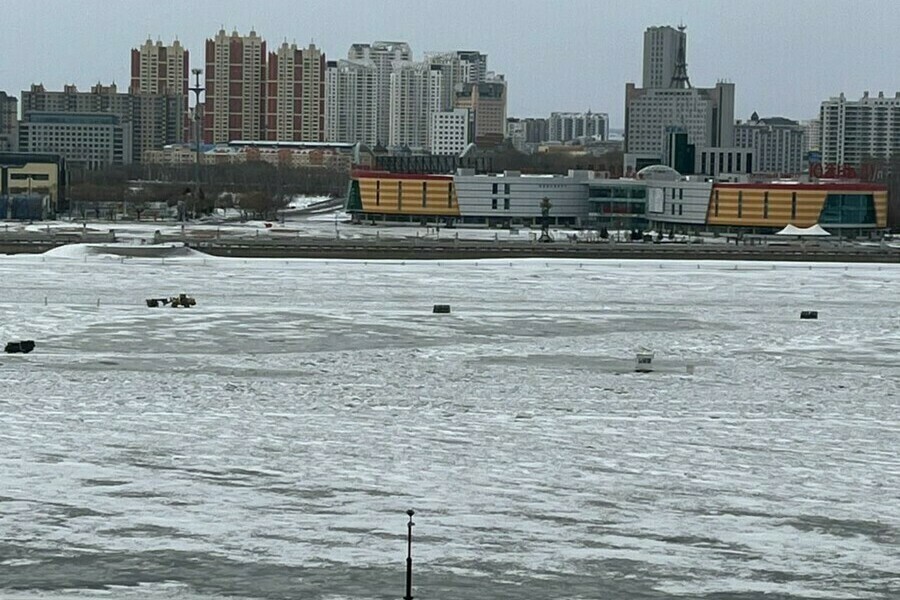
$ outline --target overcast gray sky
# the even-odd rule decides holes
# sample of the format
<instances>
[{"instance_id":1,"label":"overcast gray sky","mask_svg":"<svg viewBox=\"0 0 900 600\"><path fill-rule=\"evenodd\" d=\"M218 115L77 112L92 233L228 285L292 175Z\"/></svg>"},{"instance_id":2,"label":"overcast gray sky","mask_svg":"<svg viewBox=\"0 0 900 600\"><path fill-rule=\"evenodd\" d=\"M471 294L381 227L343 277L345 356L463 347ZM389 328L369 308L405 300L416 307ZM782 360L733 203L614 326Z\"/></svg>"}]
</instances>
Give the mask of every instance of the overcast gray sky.
<instances>
[{"instance_id":1,"label":"overcast gray sky","mask_svg":"<svg viewBox=\"0 0 900 600\"><path fill-rule=\"evenodd\" d=\"M4 0L0 28L0 89L16 95L36 81L53 90L72 82L85 89L93 83L116 81L123 90L128 86L130 49L150 36L168 42L177 36L190 51L192 65L203 66L203 41L222 27L245 33L253 28L272 45L287 39L303 45L313 40L331 58L344 58L350 43L383 40L408 40L417 60L426 51L477 49L489 54L489 68L508 76L510 116L543 116L552 111L608 111L614 128L623 126L625 82L641 83L642 33L647 26L684 23L688 28L688 70L692 85L707 87L722 78L736 83L736 116L744 119L755 109L761 116L814 117L822 100L843 91L856 98L865 90L893 95L900 87L900 4L895 0L545 0L140 0Z\"/></svg>"}]
</instances>

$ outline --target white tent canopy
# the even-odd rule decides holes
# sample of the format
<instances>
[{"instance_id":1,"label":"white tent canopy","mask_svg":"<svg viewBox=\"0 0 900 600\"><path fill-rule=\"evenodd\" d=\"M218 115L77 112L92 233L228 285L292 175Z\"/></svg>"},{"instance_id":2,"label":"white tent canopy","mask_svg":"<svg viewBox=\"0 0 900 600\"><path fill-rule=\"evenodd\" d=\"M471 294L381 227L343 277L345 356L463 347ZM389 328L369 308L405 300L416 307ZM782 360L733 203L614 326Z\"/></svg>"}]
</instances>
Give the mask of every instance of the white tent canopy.
<instances>
[{"instance_id":1,"label":"white tent canopy","mask_svg":"<svg viewBox=\"0 0 900 600\"><path fill-rule=\"evenodd\" d=\"M799 228L789 223L786 227L776 233L776 235L785 235L805 237L817 237L830 236L830 233L817 224L804 228Z\"/></svg>"}]
</instances>

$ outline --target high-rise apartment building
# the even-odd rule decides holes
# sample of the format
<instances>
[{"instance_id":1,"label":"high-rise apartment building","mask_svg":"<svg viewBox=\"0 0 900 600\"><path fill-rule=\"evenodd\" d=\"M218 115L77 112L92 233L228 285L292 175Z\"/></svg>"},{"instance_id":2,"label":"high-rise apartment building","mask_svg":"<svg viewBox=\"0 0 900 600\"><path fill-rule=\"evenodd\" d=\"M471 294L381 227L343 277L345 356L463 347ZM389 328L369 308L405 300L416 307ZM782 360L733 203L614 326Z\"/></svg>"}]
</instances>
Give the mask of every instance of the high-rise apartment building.
<instances>
[{"instance_id":1,"label":"high-rise apartment building","mask_svg":"<svg viewBox=\"0 0 900 600\"><path fill-rule=\"evenodd\" d=\"M407 147L417 149L426 149L429 145L429 128L432 113L440 111L443 94L443 71L437 66L433 66L427 62L399 61L394 64L390 82L389 148Z\"/></svg>"},{"instance_id":2,"label":"high-rise apartment building","mask_svg":"<svg viewBox=\"0 0 900 600\"><path fill-rule=\"evenodd\" d=\"M649 27L644 34L643 63L643 71L642 88L664 88L673 87L672 82L678 70L679 51L686 53L686 36L683 25L677 29L670 26Z\"/></svg>"},{"instance_id":3,"label":"high-rise apartment building","mask_svg":"<svg viewBox=\"0 0 900 600\"><path fill-rule=\"evenodd\" d=\"M324 141L325 97L325 54L318 49L313 43L301 51L302 66L301 111L301 141L309 141L320 142Z\"/></svg>"},{"instance_id":4,"label":"high-rise apartment building","mask_svg":"<svg viewBox=\"0 0 900 600\"><path fill-rule=\"evenodd\" d=\"M506 131L507 109L506 83L502 76L488 77L483 83L464 83L457 87L455 98L455 108L469 109L473 125L470 135L476 143L490 143L502 141Z\"/></svg>"},{"instance_id":5,"label":"high-rise apartment building","mask_svg":"<svg viewBox=\"0 0 900 600\"><path fill-rule=\"evenodd\" d=\"M452 111L455 101L455 93L463 83L479 83L484 82L487 75L487 55L477 51L454 51L452 52L442 52L426 53L425 59L429 64L439 67L443 73L444 91L440 111Z\"/></svg>"},{"instance_id":6,"label":"high-rise apartment building","mask_svg":"<svg viewBox=\"0 0 900 600\"><path fill-rule=\"evenodd\" d=\"M42 84L32 84L30 89L21 92L22 118L33 111L48 112L89 113L112 113L117 115L124 121L131 121L133 109L133 103L130 94L119 93L116 84L105 86L99 83L91 87L90 92L79 92L75 85L65 85L62 91L47 91Z\"/></svg>"},{"instance_id":7,"label":"high-rise apartment building","mask_svg":"<svg viewBox=\"0 0 900 600\"><path fill-rule=\"evenodd\" d=\"M229 34L221 29L214 38L206 40L205 98L203 120L203 138L206 143L220 143L235 140L262 140L266 71L266 42L253 31L247 36L240 36L236 30Z\"/></svg>"},{"instance_id":8,"label":"high-rise apartment building","mask_svg":"<svg viewBox=\"0 0 900 600\"><path fill-rule=\"evenodd\" d=\"M131 49L131 76L129 92L133 94L169 94L188 96L189 52L176 40L170 45L164 45L160 40L155 43L148 38L139 48Z\"/></svg>"},{"instance_id":9,"label":"high-rise apartment building","mask_svg":"<svg viewBox=\"0 0 900 600\"><path fill-rule=\"evenodd\" d=\"M325 73L326 80L325 89L325 139L330 142L358 142L374 147L377 142L376 129L377 110L376 85L376 71L374 63L370 60L340 60L327 62Z\"/></svg>"},{"instance_id":10,"label":"high-rise apartment building","mask_svg":"<svg viewBox=\"0 0 900 600\"><path fill-rule=\"evenodd\" d=\"M468 51L457 51L456 54L460 62L462 73L462 81L466 83L479 83L485 81L488 73L487 66L487 55L478 51L470 50Z\"/></svg>"},{"instance_id":11,"label":"high-rise apartment building","mask_svg":"<svg viewBox=\"0 0 900 600\"><path fill-rule=\"evenodd\" d=\"M139 47L131 50L131 77L129 91L133 98L133 160L140 162L145 151L160 149L167 144L180 143L193 137L188 106L188 91L189 53L176 39L170 46L148 39Z\"/></svg>"},{"instance_id":12,"label":"high-rise apartment building","mask_svg":"<svg viewBox=\"0 0 900 600\"><path fill-rule=\"evenodd\" d=\"M563 112L552 112L548 121L549 132L548 137L549 141L556 141L564 143L582 138L590 138L603 141L608 139L609 122L608 113L595 113L589 111L585 113Z\"/></svg>"},{"instance_id":13,"label":"high-rise apartment building","mask_svg":"<svg viewBox=\"0 0 900 600\"><path fill-rule=\"evenodd\" d=\"M391 80L395 61L412 61L412 53L408 44L404 42L377 41L370 44L352 44L348 52L348 60L371 60L375 68L376 108L376 139L378 143L389 144L391 124Z\"/></svg>"},{"instance_id":14,"label":"high-rise apartment building","mask_svg":"<svg viewBox=\"0 0 900 600\"><path fill-rule=\"evenodd\" d=\"M734 128L734 147L747 148L754 150L754 172L788 176L798 175L806 170L804 157L805 137L805 130L798 122L781 117L759 118L755 112L747 122L736 124Z\"/></svg>"},{"instance_id":15,"label":"high-rise apartment building","mask_svg":"<svg viewBox=\"0 0 900 600\"><path fill-rule=\"evenodd\" d=\"M884 159L900 155L900 91L892 97L886 97L882 92L873 98L867 91L860 100L848 100L843 93L822 102L820 111L822 164L831 165L848 165L858 168L866 159Z\"/></svg>"},{"instance_id":16,"label":"high-rise apartment building","mask_svg":"<svg viewBox=\"0 0 900 600\"><path fill-rule=\"evenodd\" d=\"M268 55L266 66L267 73L265 91L264 139L271 141L300 141L319 142L324 141L325 117L325 55L314 45L299 50L295 43L289 45L285 42L277 50Z\"/></svg>"},{"instance_id":17,"label":"high-rise apartment building","mask_svg":"<svg viewBox=\"0 0 900 600\"><path fill-rule=\"evenodd\" d=\"M14 96L10 96L6 92L0 91L0 151L12 151L16 150L17 144L18 104L18 99Z\"/></svg>"}]
</instances>

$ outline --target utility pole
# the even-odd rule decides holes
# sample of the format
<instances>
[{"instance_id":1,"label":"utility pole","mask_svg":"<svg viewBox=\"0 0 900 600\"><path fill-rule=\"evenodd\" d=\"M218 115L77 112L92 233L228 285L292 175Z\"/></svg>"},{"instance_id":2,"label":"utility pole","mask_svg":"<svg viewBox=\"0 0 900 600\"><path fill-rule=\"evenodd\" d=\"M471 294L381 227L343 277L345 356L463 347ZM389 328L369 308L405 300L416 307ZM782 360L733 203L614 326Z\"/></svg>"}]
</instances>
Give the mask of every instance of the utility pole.
<instances>
[{"instance_id":1,"label":"utility pole","mask_svg":"<svg viewBox=\"0 0 900 600\"><path fill-rule=\"evenodd\" d=\"M406 595L404 596L404 600L413 600L412 591L412 559L411 554L412 530L414 523L412 519L415 512L411 509L406 512L409 518L408 527L408 553L406 561Z\"/></svg>"},{"instance_id":2,"label":"utility pole","mask_svg":"<svg viewBox=\"0 0 900 600\"><path fill-rule=\"evenodd\" d=\"M206 89L200 85L200 75L203 69L193 68L191 71L195 79L194 86L188 89L195 94L195 103L193 115L194 127L195 157L194 182L193 200L195 208L199 200L200 180L200 139L201 135L200 116L200 94Z\"/></svg>"}]
</instances>

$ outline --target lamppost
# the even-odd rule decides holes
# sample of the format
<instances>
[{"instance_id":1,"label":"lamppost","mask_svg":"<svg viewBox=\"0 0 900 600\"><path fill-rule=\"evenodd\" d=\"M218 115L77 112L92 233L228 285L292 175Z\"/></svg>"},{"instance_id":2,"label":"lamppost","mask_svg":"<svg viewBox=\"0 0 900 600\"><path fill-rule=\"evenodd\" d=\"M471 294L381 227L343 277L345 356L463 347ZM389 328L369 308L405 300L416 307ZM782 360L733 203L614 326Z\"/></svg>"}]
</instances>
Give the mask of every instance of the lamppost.
<instances>
[{"instance_id":1,"label":"lamppost","mask_svg":"<svg viewBox=\"0 0 900 600\"><path fill-rule=\"evenodd\" d=\"M412 591L412 560L411 553L412 533L412 529L414 525L412 518L415 512L411 509L406 512L409 518L408 527L408 553L406 561L406 595L404 596L404 600L413 600Z\"/></svg>"},{"instance_id":2,"label":"lamppost","mask_svg":"<svg viewBox=\"0 0 900 600\"><path fill-rule=\"evenodd\" d=\"M190 71L194 75L195 81L194 86L188 89L195 94L195 104L193 114L193 124L195 148L194 188L193 197L195 207L199 199L200 179L200 134L201 130L200 123L200 94L206 89L200 85L200 75L203 69L194 68Z\"/></svg>"}]
</instances>

